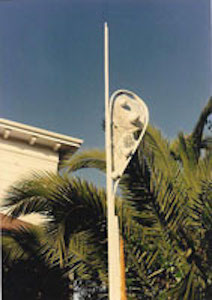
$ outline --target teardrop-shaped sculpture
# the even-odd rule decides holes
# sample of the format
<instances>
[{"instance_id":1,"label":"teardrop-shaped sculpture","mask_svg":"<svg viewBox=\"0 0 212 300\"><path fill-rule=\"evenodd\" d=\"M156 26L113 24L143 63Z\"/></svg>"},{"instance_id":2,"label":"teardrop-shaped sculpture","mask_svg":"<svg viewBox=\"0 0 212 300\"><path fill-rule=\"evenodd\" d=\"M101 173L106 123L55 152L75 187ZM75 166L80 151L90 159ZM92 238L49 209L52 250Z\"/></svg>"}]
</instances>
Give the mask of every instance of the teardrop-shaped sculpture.
<instances>
[{"instance_id":1,"label":"teardrop-shaped sculpture","mask_svg":"<svg viewBox=\"0 0 212 300\"><path fill-rule=\"evenodd\" d=\"M114 180L119 179L123 174L129 162L136 150L139 145L146 130L148 124L149 118L149 114L148 109L146 105L142 99L132 92L127 90L118 90L112 94L111 99L110 105L111 123L111 130L112 152L112 176Z\"/></svg>"}]
</instances>

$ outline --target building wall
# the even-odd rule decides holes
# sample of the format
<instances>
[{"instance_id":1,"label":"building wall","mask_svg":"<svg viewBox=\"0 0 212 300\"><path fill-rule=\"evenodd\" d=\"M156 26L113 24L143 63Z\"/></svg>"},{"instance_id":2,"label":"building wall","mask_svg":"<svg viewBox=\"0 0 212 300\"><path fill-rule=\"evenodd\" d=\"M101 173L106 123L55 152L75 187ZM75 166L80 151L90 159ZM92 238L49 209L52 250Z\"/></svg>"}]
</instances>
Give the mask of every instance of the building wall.
<instances>
[{"instance_id":1,"label":"building wall","mask_svg":"<svg viewBox=\"0 0 212 300\"><path fill-rule=\"evenodd\" d=\"M9 140L0 139L0 198L1 204L6 193L9 187L16 182L24 178L28 178L33 172L46 171L51 171L56 173L58 165L58 153L46 148L36 146L36 144L32 146L24 142L7 139ZM41 219L37 214L21 218L27 222L37 223Z\"/></svg>"}]
</instances>

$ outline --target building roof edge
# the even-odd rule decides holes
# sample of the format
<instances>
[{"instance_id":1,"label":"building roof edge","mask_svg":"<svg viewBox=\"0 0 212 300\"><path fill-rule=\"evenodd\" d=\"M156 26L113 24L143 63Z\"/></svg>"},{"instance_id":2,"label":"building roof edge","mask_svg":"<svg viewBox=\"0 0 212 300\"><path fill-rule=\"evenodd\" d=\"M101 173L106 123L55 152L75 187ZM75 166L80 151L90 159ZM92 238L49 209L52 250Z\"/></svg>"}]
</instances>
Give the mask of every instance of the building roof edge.
<instances>
[{"instance_id":1,"label":"building roof edge","mask_svg":"<svg viewBox=\"0 0 212 300\"><path fill-rule=\"evenodd\" d=\"M19 134L29 135L30 137L34 136L37 137L42 138L48 141L55 142L68 146L79 148L83 142L83 140L66 135L57 133L43 129L29 125L9 120L2 118L0 118L0 127L2 127L5 129L21 133Z\"/></svg>"}]
</instances>

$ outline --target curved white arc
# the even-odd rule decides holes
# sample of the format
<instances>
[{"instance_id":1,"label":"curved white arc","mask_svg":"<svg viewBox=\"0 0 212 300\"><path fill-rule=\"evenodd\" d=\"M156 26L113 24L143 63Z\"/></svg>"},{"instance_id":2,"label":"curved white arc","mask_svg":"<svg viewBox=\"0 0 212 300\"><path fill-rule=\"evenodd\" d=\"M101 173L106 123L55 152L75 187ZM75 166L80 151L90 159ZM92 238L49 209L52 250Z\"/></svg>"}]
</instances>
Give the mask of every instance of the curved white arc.
<instances>
[{"instance_id":1,"label":"curved white arc","mask_svg":"<svg viewBox=\"0 0 212 300\"><path fill-rule=\"evenodd\" d=\"M149 112L147 106L143 100L134 93L128 90L122 89L119 90L115 91L110 98L110 113L111 121L113 121L113 119L112 117L114 104L117 97L122 94L126 95L130 97L134 100L143 108L145 117L143 127L141 131L140 135L137 141L135 141L135 145L133 150L128 158L126 158L125 162L123 162L121 173L119 175L120 178L123 174L133 155L136 151L144 135L148 125L149 119ZM117 179L118 178L114 178L115 182ZM111 138L113 139L112 133ZM112 132L110 132L113 133L113 129ZM114 155L114 154L115 153L111 154Z\"/></svg>"}]
</instances>

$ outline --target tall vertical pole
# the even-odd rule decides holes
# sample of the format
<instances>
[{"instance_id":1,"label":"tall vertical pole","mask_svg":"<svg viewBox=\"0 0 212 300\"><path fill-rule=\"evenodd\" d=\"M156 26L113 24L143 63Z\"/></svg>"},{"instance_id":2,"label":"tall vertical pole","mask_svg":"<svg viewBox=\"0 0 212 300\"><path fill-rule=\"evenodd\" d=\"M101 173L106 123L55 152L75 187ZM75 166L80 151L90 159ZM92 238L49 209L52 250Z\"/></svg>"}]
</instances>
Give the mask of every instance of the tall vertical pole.
<instances>
[{"instance_id":1,"label":"tall vertical pole","mask_svg":"<svg viewBox=\"0 0 212 300\"><path fill-rule=\"evenodd\" d=\"M111 127L110 107L109 90L109 31L107 23L105 23L104 28L104 54L105 76L105 135L106 157L106 175L107 197L107 211L108 245L108 272L109 280L108 284L109 288L109 300L120 300L120 272L119 239L118 218L115 214L115 200L113 188L112 169L112 162Z\"/></svg>"}]
</instances>

